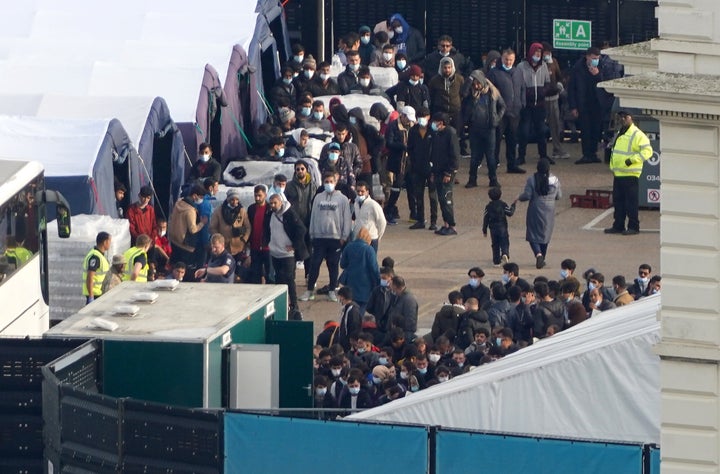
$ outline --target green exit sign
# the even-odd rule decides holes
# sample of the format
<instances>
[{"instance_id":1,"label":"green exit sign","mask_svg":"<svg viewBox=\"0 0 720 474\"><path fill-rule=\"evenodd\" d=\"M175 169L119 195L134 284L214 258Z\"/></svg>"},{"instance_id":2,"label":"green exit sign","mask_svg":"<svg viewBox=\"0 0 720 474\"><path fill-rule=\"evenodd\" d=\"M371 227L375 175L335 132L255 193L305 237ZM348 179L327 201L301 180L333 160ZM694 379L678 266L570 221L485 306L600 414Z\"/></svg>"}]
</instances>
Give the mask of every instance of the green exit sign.
<instances>
[{"instance_id":1,"label":"green exit sign","mask_svg":"<svg viewBox=\"0 0 720 474\"><path fill-rule=\"evenodd\" d=\"M572 20L560 19L553 19L553 49L585 50L591 47L591 21Z\"/></svg>"}]
</instances>

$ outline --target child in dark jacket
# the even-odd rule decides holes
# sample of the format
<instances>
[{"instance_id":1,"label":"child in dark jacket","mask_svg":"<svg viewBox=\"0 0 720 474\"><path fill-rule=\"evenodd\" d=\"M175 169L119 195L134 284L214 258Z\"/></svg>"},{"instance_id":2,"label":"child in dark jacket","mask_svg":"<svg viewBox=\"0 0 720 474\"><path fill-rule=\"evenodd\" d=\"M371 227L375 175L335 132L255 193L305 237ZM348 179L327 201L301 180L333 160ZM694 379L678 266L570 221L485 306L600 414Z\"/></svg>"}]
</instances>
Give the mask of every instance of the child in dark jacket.
<instances>
[{"instance_id":1,"label":"child in dark jacket","mask_svg":"<svg viewBox=\"0 0 720 474\"><path fill-rule=\"evenodd\" d=\"M488 195L491 200L486 207L484 211L482 232L485 238L489 227L490 230L492 250L493 254L493 264L497 266L509 262L509 235L507 218L514 214L516 206L514 201L511 206L501 200L502 192L500 187L493 187L488 190Z\"/></svg>"}]
</instances>

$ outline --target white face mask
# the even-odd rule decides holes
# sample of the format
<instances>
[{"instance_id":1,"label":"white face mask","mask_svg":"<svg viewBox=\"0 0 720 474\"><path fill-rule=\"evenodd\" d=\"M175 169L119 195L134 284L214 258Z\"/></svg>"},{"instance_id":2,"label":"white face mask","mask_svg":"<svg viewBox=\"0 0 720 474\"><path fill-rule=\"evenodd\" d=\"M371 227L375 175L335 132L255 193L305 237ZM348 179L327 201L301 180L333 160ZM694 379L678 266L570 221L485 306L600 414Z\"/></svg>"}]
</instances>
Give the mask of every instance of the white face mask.
<instances>
[{"instance_id":1,"label":"white face mask","mask_svg":"<svg viewBox=\"0 0 720 474\"><path fill-rule=\"evenodd\" d=\"M304 74L307 79L311 79L314 75L315 71L313 70L304 70Z\"/></svg>"},{"instance_id":2,"label":"white face mask","mask_svg":"<svg viewBox=\"0 0 720 474\"><path fill-rule=\"evenodd\" d=\"M331 369L331 372L334 377L338 377L340 375L341 371L341 369Z\"/></svg>"},{"instance_id":3,"label":"white face mask","mask_svg":"<svg viewBox=\"0 0 720 474\"><path fill-rule=\"evenodd\" d=\"M368 87L370 84L370 79L364 78L363 79L359 79L359 82L362 87Z\"/></svg>"},{"instance_id":4,"label":"white face mask","mask_svg":"<svg viewBox=\"0 0 720 474\"><path fill-rule=\"evenodd\" d=\"M386 61L390 61L393 57L393 54L391 53L383 53L382 55L384 60Z\"/></svg>"},{"instance_id":5,"label":"white face mask","mask_svg":"<svg viewBox=\"0 0 720 474\"><path fill-rule=\"evenodd\" d=\"M200 199L195 200L195 204L198 205L199 205L203 204L204 200L203 198L198 198Z\"/></svg>"},{"instance_id":6,"label":"white face mask","mask_svg":"<svg viewBox=\"0 0 720 474\"><path fill-rule=\"evenodd\" d=\"M304 55L296 55L292 58L298 63L302 63L303 59L304 59Z\"/></svg>"},{"instance_id":7,"label":"white face mask","mask_svg":"<svg viewBox=\"0 0 720 474\"><path fill-rule=\"evenodd\" d=\"M316 388L316 395L321 396L325 396L327 392L327 388Z\"/></svg>"},{"instance_id":8,"label":"white face mask","mask_svg":"<svg viewBox=\"0 0 720 474\"><path fill-rule=\"evenodd\" d=\"M438 382L443 383L443 382L447 382L449 379L449 377L447 376L438 376Z\"/></svg>"},{"instance_id":9,"label":"white face mask","mask_svg":"<svg viewBox=\"0 0 720 474\"><path fill-rule=\"evenodd\" d=\"M204 154L199 156L199 160L203 162L207 162L210 160L211 156L210 154Z\"/></svg>"},{"instance_id":10,"label":"white face mask","mask_svg":"<svg viewBox=\"0 0 720 474\"><path fill-rule=\"evenodd\" d=\"M398 34L402 34L403 32L404 31L402 26L397 26L399 27L394 28L394 32Z\"/></svg>"},{"instance_id":11,"label":"white face mask","mask_svg":"<svg viewBox=\"0 0 720 474\"><path fill-rule=\"evenodd\" d=\"M429 353L428 358L431 362L436 363L440 360L440 354L430 354Z\"/></svg>"},{"instance_id":12,"label":"white face mask","mask_svg":"<svg viewBox=\"0 0 720 474\"><path fill-rule=\"evenodd\" d=\"M160 237L164 237L166 235L166 231L164 230L159 232Z\"/></svg>"},{"instance_id":13,"label":"white face mask","mask_svg":"<svg viewBox=\"0 0 720 474\"><path fill-rule=\"evenodd\" d=\"M319 76L321 79L321 80L326 81L330 78L330 74L321 73Z\"/></svg>"},{"instance_id":14,"label":"white face mask","mask_svg":"<svg viewBox=\"0 0 720 474\"><path fill-rule=\"evenodd\" d=\"M418 120L418 124L422 127L427 127L428 123L428 119L425 117L419 117Z\"/></svg>"}]
</instances>

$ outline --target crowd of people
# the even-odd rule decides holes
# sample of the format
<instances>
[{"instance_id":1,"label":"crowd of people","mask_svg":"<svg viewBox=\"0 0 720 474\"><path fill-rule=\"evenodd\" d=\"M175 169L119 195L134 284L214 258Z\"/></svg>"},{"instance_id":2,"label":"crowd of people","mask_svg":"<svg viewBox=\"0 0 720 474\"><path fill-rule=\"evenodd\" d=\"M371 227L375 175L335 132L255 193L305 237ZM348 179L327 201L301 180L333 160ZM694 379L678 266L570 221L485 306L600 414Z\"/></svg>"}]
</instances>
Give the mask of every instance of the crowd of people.
<instances>
[{"instance_id":1,"label":"crowd of people","mask_svg":"<svg viewBox=\"0 0 720 474\"><path fill-rule=\"evenodd\" d=\"M467 284L449 293L447 302L436 312L430 333L417 335L417 303L402 278L394 275L393 261L387 260L381 270L382 285L373 290L370 303L363 308L351 300L352 292L345 287L340 289L342 307L340 321L328 320L315 342L315 408L356 410L384 404L465 373L478 366L489 363L592 318L602 317L603 312L661 292L662 277L653 274L650 264L640 264L636 278L629 285L624 275L616 275L606 284L604 275L591 267L581 275L586 290L581 291L581 281L576 275L576 262L566 258L561 264L558 280L538 275L531 284L521 277L519 266L512 262L504 263L502 281L493 281L488 287L482 281L486 273L479 267L469 268Z\"/></svg>"},{"instance_id":2,"label":"crowd of people","mask_svg":"<svg viewBox=\"0 0 720 474\"><path fill-rule=\"evenodd\" d=\"M89 303L123 280L147 281L158 278L224 283L287 284L290 319L303 319L297 302L314 300L319 294L341 304L339 321L327 321L316 342L315 406L358 410L383 403L446 380L575 325L602 312L660 291L661 278L643 264L632 286L619 274L606 287L604 275L592 269L585 272L586 290L582 292L573 259L563 260L559 281L538 276L532 284L520 278L518 265L511 262L507 219L514 215L517 201L528 201L525 231L538 270L544 268L554 224L555 202L563 196L559 180L550 170L556 159L570 158L563 145L565 126L579 123L583 154L575 164L599 163L598 150L610 113L613 97L596 84L621 75L616 62L590 47L567 75L561 70L549 43L532 43L521 62L513 50L489 51L478 69L454 47L450 35L439 36L436 50L426 55L424 38L398 13L372 28L364 26L341 37L333 62L318 62L298 43L267 98L274 116L256 132L255 159L294 164L294 176L275 175L272 183L254 185L254 203L245 210L237 189L229 188L223 202L216 200L222 169L209 144L201 143L182 198L177 201L168 220L154 215L151 186L143 186L134 204L117 212L129 221L131 248L106 260L112 236L102 231L84 261L83 292ZM389 257L378 264L378 250L387 226L399 223L401 191L405 188L412 231L428 228L439 236L457 235L453 198L461 157L471 158L466 188L477 188L479 171L484 160L489 185L481 232L490 235L493 265L503 268L502 280L485 287L481 268L470 268L468 283L448 295L448 303L437 312L430 334L417 334L418 303ZM615 223L606 233L637 234L637 201L629 198L650 144L625 112L621 129L608 145L622 205L616 210ZM535 172L528 177L522 193L504 202L499 175L501 140L505 140L506 173L524 175L528 144L536 143L539 156ZM342 100L350 93L382 97L365 112L360 108L347 109ZM387 89L376 85L370 67L392 68L399 81ZM308 156L308 139L325 140L318 157ZM305 288L300 295L296 285L296 269L304 270ZM329 282L318 288L322 262L327 266ZM335 79L330 73L334 62L345 68ZM126 189L118 183L116 196L121 203ZM425 190L429 197L429 222L425 212ZM333 95L327 107L319 97ZM548 153L547 133L551 137L552 153Z\"/></svg>"}]
</instances>

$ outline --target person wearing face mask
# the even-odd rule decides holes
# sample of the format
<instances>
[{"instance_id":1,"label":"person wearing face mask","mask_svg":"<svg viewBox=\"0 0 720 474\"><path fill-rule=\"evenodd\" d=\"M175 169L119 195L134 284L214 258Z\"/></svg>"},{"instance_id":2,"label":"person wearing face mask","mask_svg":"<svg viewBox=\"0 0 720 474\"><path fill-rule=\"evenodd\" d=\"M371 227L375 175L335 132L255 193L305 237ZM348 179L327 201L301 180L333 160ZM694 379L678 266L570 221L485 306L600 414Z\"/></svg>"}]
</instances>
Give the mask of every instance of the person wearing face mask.
<instances>
[{"instance_id":1,"label":"person wearing face mask","mask_svg":"<svg viewBox=\"0 0 720 474\"><path fill-rule=\"evenodd\" d=\"M230 188L227 193L225 201L214 210L210 219L210 232L213 234L218 233L224 236L227 251L232 255L236 262L236 270L238 265L242 265L247 244L251 231L251 225L246 211L240 202L240 194L238 190L234 188Z\"/></svg>"},{"instance_id":2,"label":"person wearing face mask","mask_svg":"<svg viewBox=\"0 0 720 474\"><path fill-rule=\"evenodd\" d=\"M587 291L583 292L582 302L588 313L592 313L594 307L591 298L591 294L593 290L598 289L602 292L603 299L609 301L613 301L615 295L610 288L604 286L604 275L599 272L595 272L588 276Z\"/></svg>"},{"instance_id":3,"label":"person wearing face mask","mask_svg":"<svg viewBox=\"0 0 720 474\"><path fill-rule=\"evenodd\" d=\"M273 185L268 189L267 200L269 203L271 196L276 194L279 195L282 201L288 201L285 195L285 191L287 184L287 178L283 173L279 173L273 176Z\"/></svg>"},{"instance_id":4,"label":"person wearing face mask","mask_svg":"<svg viewBox=\"0 0 720 474\"><path fill-rule=\"evenodd\" d=\"M652 268L648 263L643 263L638 268L638 277L634 278L632 286L628 289L633 296L635 300L640 298L649 294L649 283L652 273Z\"/></svg>"},{"instance_id":5,"label":"person wearing face mask","mask_svg":"<svg viewBox=\"0 0 720 474\"><path fill-rule=\"evenodd\" d=\"M338 75L337 82L340 89L340 93L344 95L350 93L352 87L357 84L359 79L358 75L360 68L360 57L359 52L355 50L351 50L346 53L347 59L347 65L344 71Z\"/></svg>"},{"instance_id":6,"label":"person wearing face mask","mask_svg":"<svg viewBox=\"0 0 720 474\"><path fill-rule=\"evenodd\" d=\"M421 108L429 108L430 101L429 92L426 85L419 83L423 73L421 69L418 65L412 65L408 70L408 79L401 81L396 85L385 91L390 97L395 99L396 106L400 109L406 105L413 107L417 111Z\"/></svg>"},{"instance_id":7,"label":"person wearing face mask","mask_svg":"<svg viewBox=\"0 0 720 474\"><path fill-rule=\"evenodd\" d=\"M285 200L279 192L269 197L269 206L273 213L270 219L269 232L269 251L275 273L275 283L288 285L288 320L302 320L302 315L298 308L298 301L295 281L296 273L296 261L304 261L309 255L305 244L306 228L287 200Z\"/></svg>"},{"instance_id":8,"label":"person wearing face mask","mask_svg":"<svg viewBox=\"0 0 720 474\"><path fill-rule=\"evenodd\" d=\"M522 174L526 171L520 167L516 154L517 135L521 112L525 104L526 97L525 92L525 84L522 73L514 65L516 57L515 51L509 48L503 51L497 66L489 71L487 77L490 81L500 92L506 106L505 113L500 124L496 130L495 152L496 162L501 163L499 158L501 139L505 137L506 158L507 172L511 173Z\"/></svg>"},{"instance_id":9,"label":"person wearing face mask","mask_svg":"<svg viewBox=\"0 0 720 474\"><path fill-rule=\"evenodd\" d=\"M600 312L606 311L610 309L614 309L616 306L612 301L604 298L602 290L599 288L595 288L590 291L591 315L596 316Z\"/></svg>"},{"instance_id":10,"label":"person wearing face mask","mask_svg":"<svg viewBox=\"0 0 720 474\"><path fill-rule=\"evenodd\" d=\"M314 100L311 104L311 108L310 115L306 117L301 116L298 125L299 128L304 129L318 128L325 132L332 132L332 124L325 116L325 108L322 100Z\"/></svg>"},{"instance_id":11,"label":"person wearing face mask","mask_svg":"<svg viewBox=\"0 0 720 474\"><path fill-rule=\"evenodd\" d=\"M648 285L649 289L647 297L648 296L662 293L661 292L661 283L662 277L659 275L655 275L650 278Z\"/></svg>"},{"instance_id":12,"label":"person wearing face mask","mask_svg":"<svg viewBox=\"0 0 720 474\"><path fill-rule=\"evenodd\" d=\"M219 161L218 161L212 157L212 147L207 143L201 143L198 148L198 157L196 161L193 165L188 176L187 183L196 183L201 185L204 178L213 178L219 182L221 177L222 167Z\"/></svg>"},{"instance_id":13,"label":"person wearing face mask","mask_svg":"<svg viewBox=\"0 0 720 474\"><path fill-rule=\"evenodd\" d=\"M510 289L512 286L519 285L523 288L530 288L529 283L525 280L519 277L519 267L516 263L512 262L508 262L502 266L503 269L503 273L501 278L502 282L505 286L506 291Z\"/></svg>"},{"instance_id":14,"label":"person wearing face mask","mask_svg":"<svg viewBox=\"0 0 720 474\"><path fill-rule=\"evenodd\" d=\"M370 195L370 190L369 185L365 182L359 181L356 187L357 196L354 202L353 207L355 218L355 229L366 229L370 238L370 244L377 254L379 246L379 241L385 233L387 223L382 208ZM379 281L376 281L373 287L377 285Z\"/></svg>"},{"instance_id":15,"label":"person wearing face mask","mask_svg":"<svg viewBox=\"0 0 720 474\"><path fill-rule=\"evenodd\" d=\"M551 164L555 164L554 160L547 155L547 142L545 136L545 121L546 117L545 102L545 96L552 92L551 78L547 65L542 59L543 49L542 44L535 42L530 45L526 59L518 65L518 70L521 74L525 85L525 105L521 111L519 130L518 164L524 164L527 146L530 141L534 139L537 143L539 158L548 160Z\"/></svg>"},{"instance_id":16,"label":"person wearing face mask","mask_svg":"<svg viewBox=\"0 0 720 474\"><path fill-rule=\"evenodd\" d=\"M376 54L372 61L370 62L369 66L389 68L395 67L395 47L391 44L385 44L382 48L381 54L379 55Z\"/></svg>"},{"instance_id":17,"label":"person wearing face mask","mask_svg":"<svg viewBox=\"0 0 720 474\"><path fill-rule=\"evenodd\" d=\"M361 64L369 65L373 58L373 54L376 50L376 47L372 41L372 33L370 27L363 25L358 31L360 38L360 45L358 49L361 59Z\"/></svg>"},{"instance_id":18,"label":"person wearing face mask","mask_svg":"<svg viewBox=\"0 0 720 474\"><path fill-rule=\"evenodd\" d=\"M301 122L311 117L312 115L312 104L313 100L309 92L303 92L299 100L299 105L296 111L296 124Z\"/></svg>"},{"instance_id":19,"label":"person wearing face mask","mask_svg":"<svg viewBox=\"0 0 720 474\"><path fill-rule=\"evenodd\" d=\"M360 66L358 73L358 82L350 87L349 93L354 94L359 94L380 96L389 101L389 98L383 90L376 85L371 74L369 67L365 66Z\"/></svg>"},{"instance_id":20,"label":"person wearing face mask","mask_svg":"<svg viewBox=\"0 0 720 474\"><path fill-rule=\"evenodd\" d=\"M512 341L514 336L512 330L508 328L503 328L489 352L489 355L494 358L501 358L507 355L518 351L520 347Z\"/></svg>"},{"instance_id":21,"label":"person wearing face mask","mask_svg":"<svg viewBox=\"0 0 720 474\"><path fill-rule=\"evenodd\" d=\"M433 379L428 382L428 386L436 385L442 383L446 382L451 379L450 370L447 366L443 365L439 365L435 370L435 379Z\"/></svg>"},{"instance_id":22,"label":"person wearing face mask","mask_svg":"<svg viewBox=\"0 0 720 474\"><path fill-rule=\"evenodd\" d=\"M484 157L487 163L489 187L500 187L496 174L497 164L495 157L495 151L496 129L500 124L506 108L505 103L500 93L491 82L487 80L484 73L480 70L474 70L470 76L470 92L462 101L462 122L469 127L469 134L471 153L469 176L466 188L477 187L478 170ZM499 260L494 262L499 264Z\"/></svg>"},{"instance_id":23,"label":"person wearing face mask","mask_svg":"<svg viewBox=\"0 0 720 474\"><path fill-rule=\"evenodd\" d=\"M427 82L430 100L430 109L432 114L441 113L445 113L449 115L449 121L445 124L452 126L456 130L461 131L463 127L461 111L462 109L462 98L461 93L464 88L465 79L461 74L457 73L456 67L452 58L448 57L444 57L440 61L437 75Z\"/></svg>"},{"instance_id":24,"label":"person wearing face mask","mask_svg":"<svg viewBox=\"0 0 720 474\"><path fill-rule=\"evenodd\" d=\"M440 59L447 57L452 58L457 69L463 76L468 76L472 70L472 65L469 59L467 58L453 46L453 40L451 36L445 34L438 37L437 49L426 56L422 62L422 66L427 81L429 81L438 74Z\"/></svg>"},{"instance_id":25,"label":"person wearing face mask","mask_svg":"<svg viewBox=\"0 0 720 474\"><path fill-rule=\"evenodd\" d=\"M390 41L396 48L396 51L406 53L409 63L416 63L422 60L425 55L426 50L425 41L422 33L415 28L410 26L405 19L400 13L395 13L390 17L389 22L394 34Z\"/></svg>"},{"instance_id":26,"label":"person wearing face mask","mask_svg":"<svg viewBox=\"0 0 720 474\"><path fill-rule=\"evenodd\" d=\"M507 313L506 322L506 327L510 328L513 332L515 341L523 346L532 344L534 324L531 305L534 301L532 296L528 302L527 294L535 295L531 292L525 292L517 285L507 290L507 297L512 309Z\"/></svg>"},{"instance_id":27,"label":"person wearing face mask","mask_svg":"<svg viewBox=\"0 0 720 474\"><path fill-rule=\"evenodd\" d=\"M428 188L430 223L429 229L433 231L437 230L438 206L437 189L433 174L433 165L430 155L432 136L430 129L430 110L426 107L422 106L417 109L417 123L408 131L407 150L409 169L409 186L408 193L414 197L410 202L414 203L416 222L408 228L413 230L424 229L426 225L425 216L425 188Z\"/></svg>"},{"instance_id":28,"label":"person wearing face mask","mask_svg":"<svg viewBox=\"0 0 720 474\"><path fill-rule=\"evenodd\" d=\"M490 302L490 290L482 281L485 275L484 271L479 267L476 266L469 269L467 273L469 279L467 284L462 286L459 290L461 294L463 303L472 297L478 300L481 308L486 308Z\"/></svg>"},{"instance_id":29,"label":"person wearing face mask","mask_svg":"<svg viewBox=\"0 0 720 474\"><path fill-rule=\"evenodd\" d=\"M294 77L295 71L291 66L286 65L281 72L281 76L275 83L271 89L268 97L271 106L273 110L277 110L282 107L287 107L294 110L297 106L298 91L294 83L295 75Z\"/></svg>"},{"instance_id":30,"label":"person wearing face mask","mask_svg":"<svg viewBox=\"0 0 720 474\"><path fill-rule=\"evenodd\" d=\"M390 286L394 296L391 306L388 312L390 322L395 328L403 331L405 341L411 342L416 338L415 333L417 330L418 304L414 295L407 289L405 281L401 276L395 275L391 280Z\"/></svg>"},{"instance_id":31,"label":"person wearing face mask","mask_svg":"<svg viewBox=\"0 0 720 474\"><path fill-rule=\"evenodd\" d=\"M352 410L372 408L372 400L368 391L364 384L363 378L351 375L348 378L347 385L340 394L338 402L338 408Z\"/></svg>"},{"instance_id":32,"label":"person wearing face mask","mask_svg":"<svg viewBox=\"0 0 720 474\"><path fill-rule=\"evenodd\" d=\"M391 267L380 267L380 278L379 285L373 288L366 306L366 311L375 317L378 333L376 340L379 344L385 341L389 330L389 311L392 301L392 294L390 290L390 282L395 274Z\"/></svg>"},{"instance_id":33,"label":"person wearing face mask","mask_svg":"<svg viewBox=\"0 0 720 474\"><path fill-rule=\"evenodd\" d=\"M208 222L206 218L201 220L195 207L202 203L205 190L201 185L197 184L190 189L183 198L177 201L173 209L169 223L168 235L172 248L171 263L183 261L190 269L189 274L194 274L194 270L198 268L204 263L205 255L205 247L199 244L199 232Z\"/></svg>"},{"instance_id":34,"label":"person wearing face mask","mask_svg":"<svg viewBox=\"0 0 720 474\"><path fill-rule=\"evenodd\" d=\"M315 97L330 95L337 95L341 93L340 88L336 80L331 77L331 63L324 61L319 63L315 74L308 87L309 92Z\"/></svg>"},{"instance_id":35,"label":"person wearing face mask","mask_svg":"<svg viewBox=\"0 0 720 474\"><path fill-rule=\"evenodd\" d=\"M598 146L609 121L609 116L614 100L614 95L597 86L600 82L622 77L624 73L622 66L605 55L596 47L591 47L586 51L585 55L578 60L571 70L570 80L568 84L568 106L573 117L578 119L578 124L581 130L582 157L574 164L583 164L600 163L601 159L597 157Z\"/></svg>"},{"instance_id":36,"label":"person wearing face mask","mask_svg":"<svg viewBox=\"0 0 720 474\"><path fill-rule=\"evenodd\" d=\"M315 78L317 66L316 61L312 55L307 55L302 62L302 70L298 76L294 80L294 82L299 95L308 91L312 80Z\"/></svg>"},{"instance_id":37,"label":"person wearing face mask","mask_svg":"<svg viewBox=\"0 0 720 474\"><path fill-rule=\"evenodd\" d=\"M435 235L448 236L457 235L453 199L453 186L458 167L460 155L460 148L458 136L456 129L449 125L450 121L448 113L438 112L432 115L431 127L432 133L432 144L430 156L433 167L432 178L436 183L440 207L444 224L441 228L435 231Z\"/></svg>"},{"instance_id":38,"label":"person wearing face mask","mask_svg":"<svg viewBox=\"0 0 720 474\"><path fill-rule=\"evenodd\" d=\"M163 217L157 217L155 231L155 236L153 245L148 253L148 258L151 269L158 279L162 279L170 269L169 264L172 251L170 243L167 236L167 220Z\"/></svg>"},{"instance_id":39,"label":"person wearing face mask","mask_svg":"<svg viewBox=\"0 0 720 474\"><path fill-rule=\"evenodd\" d=\"M326 261L330 280L329 287L328 300L337 301L335 290L338 285L338 267L342 248L350 235L352 223L351 217L352 213L348 199L340 192L335 189L337 180L333 172L325 172L323 176L323 193L316 196L314 200L310 220L309 234L312 241L312 254L310 270L308 274L307 289L299 300L304 301L314 299L315 285L317 281L322 261Z\"/></svg>"},{"instance_id":40,"label":"person wearing face mask","mask_svg":"<svg viewBox=\"0 0 720 474\"><path fill-rule=\"evenodd\" d=\"M291 48L293 56L287 61L286 66L291 68L295 72L301 72L303 68L303 62L305 58L305 49L303 45L298 43L294 43Z\"/></svg>"},{"instance_id":41,"label":"person wearing face mask","mask_svg":"<svg viewBox=\"0 0 720 474\"><path fill-rule=\"evenodd\" d=\"M396 225L399 218L399 211L397 204L405 179L405 175L407 164L407 152L408 134L410 129L416 121L415 111L411 106L406 106L400 111L401 114L399 119L389 124L385 135L386 141L385 143L388 150L388 157L386 168L392 180L389 199L385 202L384 210L387 222L392 225ZM415 219L415 209L410 209L411 218Z\"/></svg>"},{"instance_id":42,"label":"person wearing face mask","mask_svg":"<svg viewBox=\"0 0 720 474\"><path fill-rule=\"evenodd\" d=\"M285 141L283 137L273 137L268 145L270 145L267 151L267 155L265 156L264 161L280 162L283 161L285 152Z\"/></svg>"}]
</instances>

